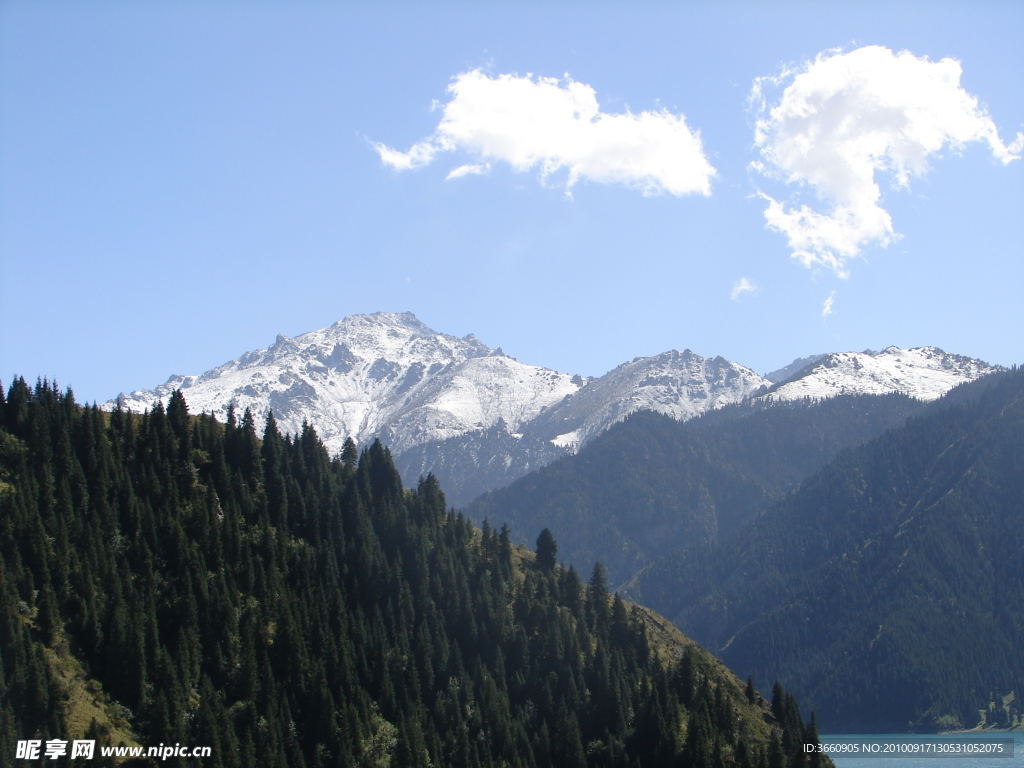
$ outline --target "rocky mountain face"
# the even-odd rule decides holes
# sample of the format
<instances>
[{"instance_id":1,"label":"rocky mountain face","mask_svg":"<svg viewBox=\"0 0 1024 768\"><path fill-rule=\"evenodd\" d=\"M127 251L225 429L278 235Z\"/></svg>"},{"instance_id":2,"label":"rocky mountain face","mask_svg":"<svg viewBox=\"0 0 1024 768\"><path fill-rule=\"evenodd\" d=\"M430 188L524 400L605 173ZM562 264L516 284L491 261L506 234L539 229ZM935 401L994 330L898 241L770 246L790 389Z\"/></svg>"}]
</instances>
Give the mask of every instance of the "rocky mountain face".
<instances>
[{"instance_id":1,"label":"rocky mountain face","mask_svg":"<svg viewBox=\"0 0 1024 768\"><path fill-rule=\"evenodd\" d=\"M651 410L682 420L756 396L791 399L857 392L904 392L923 399L935 398L954 385L996 370L990 365L930 348L903 351L893 347L881 353L842 353L799 360L765 378L743 366L719 357L707 359L688 350L633 359L598 378L587 379L521 363L471 336L460 338L433 331L409 312L349 316L331 326L292 338L279 335L270 348L249 352L202 375L174 376L158 388L124 393L104 405L142 412L180 388L192 412L212 412L223 421L232 405L239 414L250 408L259 421L272 409L282 432L297 433L306 421L315 427L330 451L338 453L349 436L362 446L377 438L388 445L407 483L431 471L439 477L453 504L463 505L487 490L499 487L576 449L634 411Z\"/></svg>"},{"instance_id":2,"label":"rocky mountain face","mask_svg":"<svg viewBox=\"0 0 1024 768\"><path fill-rule=\"evenodd\" d=\"M788 380L803 369L825 357L825 354L814 354L807 357L798 358L789 364L775 371L765 374L765 378L774 384L780 384Z\"/></svg>"}]
</instances>

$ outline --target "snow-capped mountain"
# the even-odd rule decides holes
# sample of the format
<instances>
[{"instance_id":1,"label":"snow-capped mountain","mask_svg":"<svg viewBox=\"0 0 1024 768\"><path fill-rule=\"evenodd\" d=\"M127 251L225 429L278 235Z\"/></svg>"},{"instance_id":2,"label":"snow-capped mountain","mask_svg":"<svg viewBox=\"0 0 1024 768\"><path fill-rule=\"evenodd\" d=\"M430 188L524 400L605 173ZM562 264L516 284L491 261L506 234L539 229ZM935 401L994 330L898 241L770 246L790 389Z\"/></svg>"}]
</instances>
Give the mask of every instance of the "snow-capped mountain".
<instances>
[{"instance_id":1,"label":"snow-capped mountain","mask_svg":"<svg viewBox=\"0 0 1024 768\"><path fill-rule=\"evenodd\" d=\"M921 400L929 401L936 399L958 384L964 383L1001 369L979 360L948 353L934 347L921 347L905 350L892 346L880 352L856 352L834 353L818 357L762 397L783 400L810 398L820 399L843 394L883 394L899 392Z\"/></svg>"},{"instance_id":2,"label":"snow-capped mountain","mask_svg":"<svg viewBox=\"0 0 1024 768\"><path fill-rule=\"evenodd\" d=\"M292 338L280 336L270 348L251 352L199 376L173 376L161 387L124 394L108 404L142 412L159 399L166 402L174 390L180 388L192 412L212 412L223 421L232 403L240 415L248 407L260 419L272 409L282 432L298 433L304 420L313 425L331 452L339 452L347 436L363 445L378 436L397 454L421 443L437 441L493 426L501 420L514 430L546 408L578 390L583 380L538 367L522 364L470 336L461 339L433 331L410 314L377 313L346 318L329 327Z\"/></svg>"},{"instance_id":3,"label":"snow-capped mountain","mask_svg":"<svg viewBox=\"0 0 1024 768\"><path fill-rule=\"evenodd\" d=\"M740 402L764 387L770 386L770 382L747 368L719 357L705 358L688 350L681 352L673 350L656 356L637 358L614 369L600 378L590 380L579 392L540 414L529 426L529 433L548 437L553 444L574 449L612 424L639 410L653 410L683 421L727 404Z\"/></svg>"},{"instance_id":4,"label":"snow-capped mountain","mask_svg":"<svg viewBox=\"0 0 1024 768\"><path fill-rule=\"evenodd\" d=\"M467 503L479 493L505 484L576 449L598 434L637 410L654 410L682 421L722 406L759 396L781 399L822 398L840 394L903 392L922 399L934 399L955 385L984 375L999 368L928 347L906 350L891 347L880 353L839 353L800 359L766 377L720 357L705 358L688 350L633 359L598 378L586 379L518 362L469 335L461 338L435 332L410 314L376 313L345 318L329 327L292 338L281 336L267 349L253 351L201 375L175 376L155 389L122 394L104 405L142 412L180 388L192 413L211 412L224 421L232 404L239 415L249 407L259 423L272 409L282 432L297 433L305 420L315 427L330 451L338 453L349 436L362 446L379 437L389 447L404 478L411 482L430 471L438 475L453 504Z\"/></svg>"}]
</instances>

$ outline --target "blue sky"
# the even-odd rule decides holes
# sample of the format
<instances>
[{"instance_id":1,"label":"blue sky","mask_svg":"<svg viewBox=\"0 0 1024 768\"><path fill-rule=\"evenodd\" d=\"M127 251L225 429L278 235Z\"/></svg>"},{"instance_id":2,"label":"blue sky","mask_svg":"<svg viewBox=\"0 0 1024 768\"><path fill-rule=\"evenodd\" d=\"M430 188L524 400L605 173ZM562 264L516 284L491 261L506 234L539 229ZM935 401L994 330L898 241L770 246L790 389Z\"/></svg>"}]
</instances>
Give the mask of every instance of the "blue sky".
<instances>
[{"instance_id":1,"label":"blue sky","mask_svg":"<svg viewBox=\"0 0 1024 768\"><path fill-rule=\"evenodd\" d=\"M199 373L255 348L367 311L411 311L437 331L477 337L522 361L572 373L598 376L623 361L673 348L736 360L762 373L814 352L929 345L1007 365L1024 361L1024 160L1011 160L1024 119L1024 3L1001 3L370 3L4 2L0 4L0 378L47 376L73 386L80 399L98 400L163 382L171 373ZM469 72L485 90L506 76L528 96L547 82L555 99L573 84L591 90L601 115L632 115L613 123L624 130L578 159L575 128L528 169L515 168L493 141L518 142L506 120L481 139L481 105L448 88ZM854 251L837 259L829 241L794 258L800 232L768 227L768 196L789 215L805 204L831 226L843 210ZM705 193L675 193L660 160L684 125L714 173ZM911 116L922 141L885 154L855 184L835 169L865 130L883 139ZM646 111L651 125L677 131L647 153L649 167L622 171L633 123ZM383 161L376 145L402 153L425 140L437 149L431 162L405 171ZM796 159L782 151L850 118L854 133ZM789 74L767 88L761 114L751 99L755 80ZM839 94L806 119L798 112L826 92ZM438 150L444 117L463 134ZM879 54L860 71L852 55L865 50ZM445 180L451 170L465 165L489 169ZM775 109L760 146L755 123ZM946 57L959 61L960 79L950 84ZM584 171L567 191L570 168ZM889 231L870 227L888 216Z\"/></svg>"}]
</instances>

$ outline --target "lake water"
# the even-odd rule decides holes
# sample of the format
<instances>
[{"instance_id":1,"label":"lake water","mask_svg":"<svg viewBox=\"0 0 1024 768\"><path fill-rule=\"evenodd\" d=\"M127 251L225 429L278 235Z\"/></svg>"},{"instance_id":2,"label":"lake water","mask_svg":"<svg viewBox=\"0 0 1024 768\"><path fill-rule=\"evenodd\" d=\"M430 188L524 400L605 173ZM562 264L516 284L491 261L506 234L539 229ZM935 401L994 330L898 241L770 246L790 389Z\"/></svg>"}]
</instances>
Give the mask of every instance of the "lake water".
<instances>
[{"instance_id":1,"label":"lake water","mask_svg":"<svg viewBox=\"0 0 1024 768\"><path fill-rule=\"evenodd\" d=\"M1013 757L971 757L958 755L951 757L919 757L915 756L897 757L885 756L859 757L845 757L834 753L830 754L837 768L1024 768L1024 732L1011 733L957 734L933 736L900 734L840 735L822 735L820 739L822 744L841 742L856 744L866 742L890 743L932 741L939 743L953 741L975 741L990 742L996 740L1013 740Z\"/></svg>"}]
</instances>

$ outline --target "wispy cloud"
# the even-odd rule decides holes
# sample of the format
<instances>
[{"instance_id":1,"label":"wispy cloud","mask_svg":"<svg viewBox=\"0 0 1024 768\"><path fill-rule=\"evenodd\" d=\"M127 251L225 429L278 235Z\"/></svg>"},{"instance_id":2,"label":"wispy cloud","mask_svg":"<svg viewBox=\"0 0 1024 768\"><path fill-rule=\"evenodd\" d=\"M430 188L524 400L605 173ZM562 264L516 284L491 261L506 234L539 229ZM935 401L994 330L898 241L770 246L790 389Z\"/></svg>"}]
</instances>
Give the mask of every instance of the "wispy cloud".
<instances>
[{"instance_id":1,"label":"wispy cloud","mask_svg":"<svg viewBox=\"0 0 1024 768\"><path fill-rule=\"evenodd\" d=\"M447 175L449 179L483 171L493 160L507 163L518 172L538 169L543 180L564 169L568 191L581 179L604 183L618 183L641 190L644 194L709 195L715 171L704 155L700 134L687 126L684 116L666 110L612 113L601 112L593 87L572 80L507 74L491 77L476 69L456 76L448 87L450 100L441 105L442 117L434 133L403 152L379 143L373 145L384 163L398 170L418 169L431 163L443 152L464 152L477 162L458 166Z\"/></svg>"},{"instance_id":2,"label":"wispy cloud","mask_svg":"<svg viewBox=\"0 0 1024 768\"><path fill-rule=\"evenodd\" d=\"M832 291L824 301L821 314L823 319L829 317L833 312L833 304L836 292Z\"/></svg>"},{"instance_id":3,"label":"wispy cloud","mask_svg":"<svg viewBox=\"0 0 1024 768\"><path fill-rule=\"evenodd\" d=\"M734 283L730 295L731 300L738 301L741 296L746 293L757 293L760 289L744 276Z\"/></svg>"},{"instance_id":4,"label":"wispy cloud","mask_svg":"<svg viewBox=\"0 0 1024 768\"><path fill-rule=\"evenodd\" d=\"M763 193L768 204L764 214L769 227L787 236L794 257L807 267L825 266L841 277L848 277L848 262L870 243L885 246L897 238L889 213L882 207L877 172L890 173L896 187L906 187L911 176L922 176L928 169L928 159L947 146L957 149L971 142L986 142L994 156L1005 164L1018 158L1024 146L1024 133L1008 146L1001 141L994 123L977 99L960 87L961 64L950 57L934 62L906 51L896 54L881 46L868 46L845 53L829 50L801 68L755 81L751 101L760 109L754 137L762 159L753 165L754 170L813 190L818 202L793 208ZM769 105L765 92L785 85L778 101Z\"/></svg>"},{"instance_id":5,"label":"wispy cloud","mask_svg":"<svg viewBox=\"0 0 1024 768\"><path fill-rule=\"evenodd\" d=\"M490 163L482 164L467 164L456 167L447 174L446 180L453 179L468 175L482 175L488 173L490 169Z\"/></svg>"}]
</instances>

